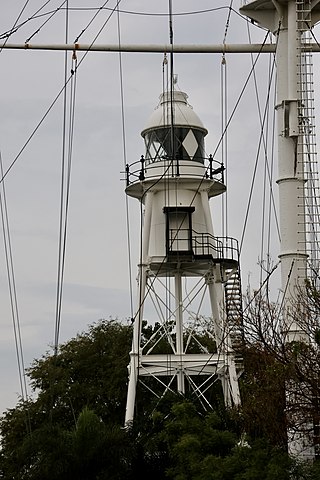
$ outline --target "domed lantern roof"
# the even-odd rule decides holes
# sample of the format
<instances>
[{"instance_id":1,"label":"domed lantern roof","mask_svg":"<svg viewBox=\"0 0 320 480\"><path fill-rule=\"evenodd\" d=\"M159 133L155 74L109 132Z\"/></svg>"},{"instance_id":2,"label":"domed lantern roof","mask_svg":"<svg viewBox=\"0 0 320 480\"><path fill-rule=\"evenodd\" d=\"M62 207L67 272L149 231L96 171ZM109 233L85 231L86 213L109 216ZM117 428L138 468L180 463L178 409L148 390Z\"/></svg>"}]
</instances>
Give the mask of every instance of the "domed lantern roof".
<instances>
[{"instance_id":1,"label":"domed lantern roof","mask_svg":"<svg viewBox=\"0 0 320 480\"><path fill-rule=\"evenodd\" d=\"M191 161L204 162L204 137L208 132L199 118L187 101L188 95L181 91L173 90L171 99L171 92L165 92L160 95L160 100L159 104L149 119L144 129L141 133L145 141L146 149L146 160L148 163L170 159L175 159Z\"/></svg>"}]
</instances>

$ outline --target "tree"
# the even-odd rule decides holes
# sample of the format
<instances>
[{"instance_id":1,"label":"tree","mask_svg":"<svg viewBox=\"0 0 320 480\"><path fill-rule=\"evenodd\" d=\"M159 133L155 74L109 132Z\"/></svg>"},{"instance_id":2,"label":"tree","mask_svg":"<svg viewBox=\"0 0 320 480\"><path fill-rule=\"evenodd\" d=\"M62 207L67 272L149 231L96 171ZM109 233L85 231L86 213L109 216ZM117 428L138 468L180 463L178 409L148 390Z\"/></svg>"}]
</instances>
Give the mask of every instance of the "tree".
<instances>
[{"instance_id":1,"label":"tree","mask_svg":"<svg viewBox=\"0 0 320 480\"><path fill-rule=\"evenodd\" d=\"M252 427L253 423L257 435L266 435L271 443L284 446L296 435L302 435L312 443L319 444L319 422L320 380L320 351L319 347L320 315L320 299L319 290L308 281L304 287L297 288L296 296L292 298L284 321L281 303L271 303L267 290L256 292L253 297L247 299L244 322L246 343L243 351L245 371L242 381L243 389L243 412L246 420L246 428L253 433ZM304 340L288 341L287 335L290 322L294 323Z\"/></svg>"},{"instance_id":2,"label":"tree","mask_svg":"<svg viewBox=\"0 0 320 480\"><path fill-rule=\"evenodd\" d=\"M127 371L132 331L131 326L123 325L116 321L102 321L90 326L88 332L78 335L60 347L57 355L47 354L34 362L28 371L35 397L25 402L20 401L15 408L6 411L0 420L1 449L0 454L0 478L7 480L63 480L73 478L81 480L132 480L143 474L157 480L166 478L174 480L266 480L307 478L311 480L318 478L317 466L299 465L288 457L285 446L286 418L284 414L284 381L287 377L297 379L297 375L307 375L307 369L301 363L307 352L304 345L292 345L288 348L276 342L269 344L261 333L266 323L259 325L261 318L268 317L271 311L269 307L267 313L255 312L249 339L242 352L245 368L241 386L244 402L240 410L225 409L221 392L216 390L215 410L206 412L190 392L186 397L169 393L160 401L147 392L139 393L135 420L131 429L123 429L127 384ZM143 333L147 341L156 332L156 327L145 325ZM274 324L270 323L266 331L271 332ZM312 378L316 378L318 373L312 372Z\"/></svg>"},{"instance_id":3,"label":"tree","mask_svg":"<svg viewBox=\"0 0 320 480\"><path fill-rule=\"evenodd\" d=\"M286 452L282 449L273 446L263 439L253 440L241 433L239 427L240 423L237 417L223 408L205 413L199 411L194 403L189 400L181 400L172 405L170 412L156 412L153 416L153 427L151 436L152 444L148 451L155 451L156 447L167 455L164 477L173 480L279 480L289 480L294 462L290 460Z\"/></svg>"},{"instance_id":4,"label":"tree","mask_svg":"<svg viewBox=\"0 0 320 480\"><path fill-rule=\"evenodd\" d=\"M127 367L131 342L131 328L114 321L101 321L89 327L89 331L80 335L61 346L57 356L48 353L38 360L34 361L28 372L33 390L37 395L35 399L20 403L13 409L8 410L3 416L0 422L1 444L0 464L3 478L12 479L54 479L56 473L58 478L74 478L66 473L72 467L74 472L77 464L81 466L78 478L82 478L80 473L87 471L83 464L85 458L89 465L97 464L96 457L103 451L111 453L109 437L121 438L121 442L114 443L119 447L121 443L126 444L124 440L125 433L120 430L124 415L126 396ZM90 438L91 431L92 449L84 447L85 437ZM96 455L95 460L90 461L91 455ZM111 460L118 456L114 451ZM81 448L86 454L81 454Z\"/></svg>"},{"instance_id":5,"label":"tree","mask_svg":"<svg viewBox=\"0 0 320 480\"><path fill-rule=\"evenodd\" d=\"M33 390L38 393L37 402L52 415L56 415L58 419L72 425L84 406L88 406L105 420L109 418L122 424L126 398L127 368L132 334L131 327L115 321L101 321L89 327L89 332L78 335L60 347L58 356L47 354L39 360L35 360L28 372Z\"/></svg>"}]
</instances>

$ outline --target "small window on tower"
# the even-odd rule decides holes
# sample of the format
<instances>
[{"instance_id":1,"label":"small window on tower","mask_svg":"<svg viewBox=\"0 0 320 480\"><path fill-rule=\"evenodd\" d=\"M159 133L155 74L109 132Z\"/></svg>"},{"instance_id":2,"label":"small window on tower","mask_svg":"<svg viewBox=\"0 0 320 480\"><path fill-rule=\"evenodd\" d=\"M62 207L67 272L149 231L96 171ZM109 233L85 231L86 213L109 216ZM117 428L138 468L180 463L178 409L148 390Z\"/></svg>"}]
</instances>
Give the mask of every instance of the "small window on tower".
<instances>
[{"instance_id":1,"label":"small window on tower","mask_svg":"<svg viewBox=\"0 0 320 480\"><path fill-rule=\"evenodd\" d=\"M164 207L163 211L166 215L166 251L168 256L180 254L192 254L192 214L196 208L192 207Z\"/></svg>"}]
</instances>

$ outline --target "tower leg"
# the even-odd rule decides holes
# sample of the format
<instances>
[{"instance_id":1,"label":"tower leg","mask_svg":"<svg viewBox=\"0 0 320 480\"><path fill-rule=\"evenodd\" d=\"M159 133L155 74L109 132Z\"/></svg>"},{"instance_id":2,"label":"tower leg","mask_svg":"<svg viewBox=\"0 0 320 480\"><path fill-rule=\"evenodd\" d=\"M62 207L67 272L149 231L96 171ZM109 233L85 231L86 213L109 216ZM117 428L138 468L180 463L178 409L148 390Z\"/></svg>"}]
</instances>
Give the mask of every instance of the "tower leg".
<instances>
[{"instance_id":1,"label":"tower leg","mask_svg":"<svg viewBox=\"0 0 320 480\"><path fill-rule=\"evenodd\" d=\"M147 274L146 265L140 266L139 283L138 312L134 322L133 333L132 349L130 353L129 376L125 422L126 426L133 421L136 395L136 389L139 372L139 363L140 345L143 316L144 306L144 298L145 294Z\"/></svg>"},{"instance_id":2,"label":"tower leg","mask_svg":"<svg viewBox=\"0 0 320 480\"><path fill-rule=\"evenodd\" d=\"M138 298L137 311L134 322L133 332L132 349L130 353L129 376L125 422L126 426L133 421L136 395L136 389L139 372L139 363L140 347L142 323L143 319L144 304L148 271L148 254L150 234L152 211L152 202L153 196L152 192L148 192L145 197L145 209L144 226L142 242L141 258L141 262L139 266L138 289Z\"/></svg>"},{"instance_id":3,"label":"tower leg","mask_svg":"<svg viewBox=\"0 0 320 480\"><path fill-rule=\"evenodd\" d=\"M177 386L178 392L184 394L185 392L184 372L182 371L182 367L183 343L183 307L182 294L181 273L175 273L175 288L176 310L176 315L175 313L176 321L176 353L181 356L181 360L180 367L177 373Z\"/></svg>"}]
</instances>

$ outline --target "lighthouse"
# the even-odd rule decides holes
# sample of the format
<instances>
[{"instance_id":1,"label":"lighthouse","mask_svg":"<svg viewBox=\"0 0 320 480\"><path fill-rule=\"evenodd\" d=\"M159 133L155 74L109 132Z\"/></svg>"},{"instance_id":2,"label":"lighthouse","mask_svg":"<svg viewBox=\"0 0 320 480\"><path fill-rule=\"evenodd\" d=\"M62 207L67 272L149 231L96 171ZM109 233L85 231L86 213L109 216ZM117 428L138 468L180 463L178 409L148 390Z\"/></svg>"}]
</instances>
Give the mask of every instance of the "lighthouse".
<instances>
[{"instance_id":1,"label":"lighthouse","mask_svg":"<svg viewBox=\"0 0 320 480\"><path fill-rule=\"evenodd\" d=\"M152 389L147 383L150 378L157 380L157 396L161 399L168 391L183 395L189 393L195 394L206 409L211 406L209 392L214 383L220 382L226 406L238 405L240 401L238 378L241 369L237 351L242 339L242 306L238 243L234 238L217 236L214 230L209 203L210 199L223 195L226 190L224 182L224 166L205 152L205 137L208 132L188 101L188 96L173 84L171 90L161 93L159 103L141 132L145 145L145 152L139 161L126 167L126 194L140 201L143 212L143 221L138 272L138 290L136 312L133 320L133 337L130 355L126 416L126 425L134 420L136 393L140 385ZM154 325L152 336L148 338L142 333L145 318ZM151 310L147 305L151 305L157 317L147 318Z\"/></svg>"}]
</instances>

